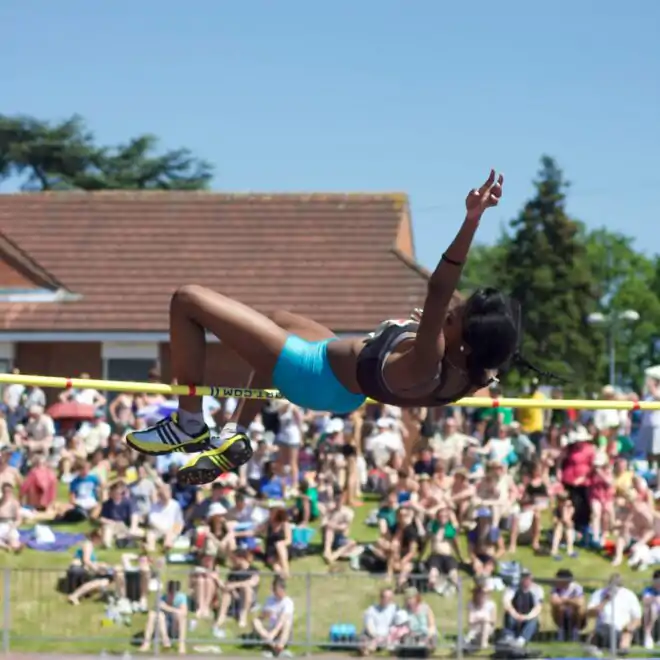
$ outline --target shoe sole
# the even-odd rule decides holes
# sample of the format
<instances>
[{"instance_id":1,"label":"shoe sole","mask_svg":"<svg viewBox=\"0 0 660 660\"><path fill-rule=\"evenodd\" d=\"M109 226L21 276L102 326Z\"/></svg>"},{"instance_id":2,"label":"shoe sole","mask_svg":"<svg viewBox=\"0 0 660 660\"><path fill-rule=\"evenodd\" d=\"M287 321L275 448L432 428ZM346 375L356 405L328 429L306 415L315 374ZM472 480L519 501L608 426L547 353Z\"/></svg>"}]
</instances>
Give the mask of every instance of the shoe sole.
<instances>
[{"instance_id":1,"label":"shoe sole","mask_svg":"<svg viewBox=\"0 0 660 660\"><path fill-rule=\"evenodd\" d=\"M126 444L133 449L143 454L155 456L165 455L176 452L189 453L194 453L206 451L212 448L208 441L185 443L177 446L165 446L160 450L146 449L133 441L129 434L125 439Z\"/></svg>"},{"instance_id":2,"label":"shoe sole","mask_svg":"<svg viewBox=\"0 0 660 660\"><path fill-rule=\"evenodd\" d=\"M219 476L228 472L228 471L216 466L208 468L202 468L195 465L181 467L177 473L177 478L178 482L184 485L203 485L215 481ZM229 454L232 450L236 450L233 456L226 456L234 467L230 471L235 470L249 461L253 453L249 439L244 434L238 434L225 442L224 449L220 454Z\"/></svg>"}]
</instances>

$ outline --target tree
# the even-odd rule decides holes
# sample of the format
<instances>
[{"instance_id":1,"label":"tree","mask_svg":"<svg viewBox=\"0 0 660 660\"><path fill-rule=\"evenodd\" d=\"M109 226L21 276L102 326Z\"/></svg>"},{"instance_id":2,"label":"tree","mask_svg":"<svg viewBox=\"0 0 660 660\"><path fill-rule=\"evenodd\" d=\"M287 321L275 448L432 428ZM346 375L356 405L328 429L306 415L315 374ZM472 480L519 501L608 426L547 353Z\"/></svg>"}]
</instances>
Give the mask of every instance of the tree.
<instances>
[{"instance_id":1,"label":"tree","mask_svg":"<svg viewBox=\"0 0 660 660\"><path fill-rule=\"evenodd\" d=\"M627 310L639 312L640 320L633 323L620 323L615 326L613 335L616 349L616 373L625 381L635 385L642 381L643 371L651 358L651 346L660 326L660 299L658 295L656 263L634 249L632 239L621 234L610 232L603 228L584 234L587 259L594 278L600 311L608 319L616 319ZM602 374L606 375L607 355L601 360Z\"/></svg>"},{"instance_id":2,"label":"tree","mask_svg":"<svg viewBox=\"0 0 660 660\"><path fill-rule=\"evenodd\" d=\"M500 277L504 269L503 265L506 257L508 238L505 234L493 245L478 244L473 245L463 271L459 287L462 291L469 292L484 285L500 287Z\"/></svg>"},{"instance_id":3,"label":"tree","mask_svg":"<svg viewBox=\"0 0 660 660\"><path fill-rule=\"evenodd\" d=\"M21 178L23 190L101 190L120 189L143 190L191 190L207 188L213 176L212 167L205 161L195 158L188 149L171 150L159 155L155 153L158 141L153 135L144 135L131 139L127 144L115 146L99 146L81 118L77 115L56 124L26 116L0 116L0 182L11 177Z\"/></svg>"},{"instance_id":4,"label":"tree","mask_svg":"<svg viewBox=\"0 0 660 660\"><path fill-rule=\"evenodd\" d=\"M594 387L598 380L597 367L603 344L602 333L587 323L587 314L597 310L598 298L594 279L581 236L581 226L567 215L565 208L567 184L562 172L552 158L544 155L535 185L536 193L525 205L519 216L510 223L512 235L507 245L500 280L513 297L520 302L522 308L523 330L522 352L532 362L542 368L567 378L574 390Z\"/></svg>"}]
</instances>

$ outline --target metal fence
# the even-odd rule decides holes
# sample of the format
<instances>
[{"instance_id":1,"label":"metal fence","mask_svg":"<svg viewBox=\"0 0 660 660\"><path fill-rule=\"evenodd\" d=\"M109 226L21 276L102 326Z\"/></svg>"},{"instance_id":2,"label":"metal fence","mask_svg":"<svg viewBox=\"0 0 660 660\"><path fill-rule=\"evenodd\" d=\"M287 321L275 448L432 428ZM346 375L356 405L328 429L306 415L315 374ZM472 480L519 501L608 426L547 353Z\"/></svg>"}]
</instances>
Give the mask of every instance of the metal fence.
<instances>
[{"instance_id":1,"label":"metal fence","mask_svg":"<svg viewBox=\"0 0 660 660\"><path fill-rule=\"evenodd\" d=\"M120 653L133 650L144 630L147 615L143 612L119 612L112 602L113 585L75 607L67 602L67 582L65 572L35 569L25 570L1 568L2 588L1 595L2 645L5 652ZM356 641L352 633L361 634L364 611L378 600L379 593L385 584L382 577L347 571L341 572L293 574L287 581L287 593L294 602L293 634L289 647L296 655L318 653L324 650L356 650ZM434 612L438 633L434 655L462 654L461 645L467 622L466 613L472 582L465 577L449 596L424 592L425 577L421 576L418 582L423 598ZM243 647L254 646L255 641L250 632L250 622L244 630L239 628L235 619L228 620L224 637L219 639L213 635L213 620L196 620L193 607L188 615L186 644L189 652L212 655L221 651L226 655ZM546 597L540 621L540 633L531 645L542 649L546 657L589 657L583 646L585 632L593 628L593 622L586 628L581 639L563 643L557 642L557 632L548 603L551 585L543 585ZM188 568L169 566L153 582L148 599L148 609L158 609L163 588L168 580L180 581L183 589L195 598L195 573ZM257 606L249 619L258 615L258 607L271 593L273 573L262 573L258 590ZM589 593L604 586L603 580L579 580L589 598ZM633 583L629 580L626 586L639 595L648 583L640 581ZM498 606L497 625L502 626L501 591L492 595ZM158 654L160 642L157 628L153 648ZM403 596L396 595L397 603L403 605ZM330 630L339 631L331 640ZM640 646L634 650L644 653Z\"/></svg>"}]
</instances>

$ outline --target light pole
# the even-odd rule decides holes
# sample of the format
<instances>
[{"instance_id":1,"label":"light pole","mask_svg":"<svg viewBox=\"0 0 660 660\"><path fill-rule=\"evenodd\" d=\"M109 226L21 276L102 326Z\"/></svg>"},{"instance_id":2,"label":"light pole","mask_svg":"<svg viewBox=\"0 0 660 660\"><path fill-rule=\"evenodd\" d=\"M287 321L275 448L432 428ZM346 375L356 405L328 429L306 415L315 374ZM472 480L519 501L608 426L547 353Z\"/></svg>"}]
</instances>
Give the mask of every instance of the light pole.
<instances>
[{"instance_id":1,"label":"light pole","mask_svg":"<svg viewBox=\"0 0 660 660\"><path fill-rule=\"evenodd\" d=\"M613 312L608 315L597 312L588 315L587 322L595 326L603 327L607 331L607 335L609 359L609 384L613 386L616 385L616 334L621 325L628 323L636 323L640 318L640 314L635 310L630 309L620 312Z\"/></svg>"}]
</instances>

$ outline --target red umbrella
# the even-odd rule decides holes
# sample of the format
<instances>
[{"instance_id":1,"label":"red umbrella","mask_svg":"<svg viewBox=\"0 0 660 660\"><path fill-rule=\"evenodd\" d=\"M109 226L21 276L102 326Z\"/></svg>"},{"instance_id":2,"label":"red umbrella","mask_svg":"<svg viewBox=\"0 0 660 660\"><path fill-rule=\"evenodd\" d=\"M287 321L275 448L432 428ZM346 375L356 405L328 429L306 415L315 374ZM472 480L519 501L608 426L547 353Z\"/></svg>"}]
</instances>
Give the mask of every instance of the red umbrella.
<instances>
[{"instance_id":1,"label":"red umbrella","mask_svg":"<svg viewBox=\"0 0 660 660\"><path fill-rule=\"evenodd\" d=\"M94 419L96 410L94 406L86 404L78 403L73 400L68 402L60 402L53 405L49 408L47 412L53 420L60 421L64 420L79 421L88 421Z\"/></svg>"}]
</instances>

